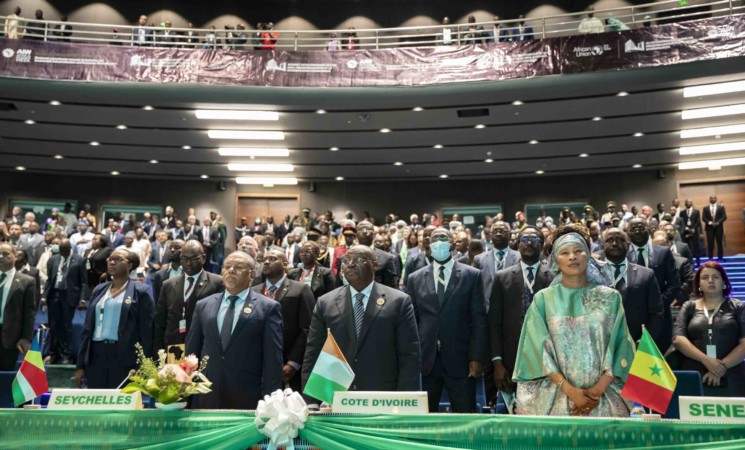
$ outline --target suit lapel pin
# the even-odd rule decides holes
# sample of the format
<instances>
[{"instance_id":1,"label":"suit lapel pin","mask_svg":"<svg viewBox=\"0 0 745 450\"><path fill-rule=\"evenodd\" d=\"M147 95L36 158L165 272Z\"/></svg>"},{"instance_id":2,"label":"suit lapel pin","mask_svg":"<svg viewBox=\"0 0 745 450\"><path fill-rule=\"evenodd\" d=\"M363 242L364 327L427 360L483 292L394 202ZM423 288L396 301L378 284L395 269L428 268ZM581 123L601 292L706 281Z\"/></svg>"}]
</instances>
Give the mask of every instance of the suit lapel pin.
<instances>
[{"instance_id":1,"label":"suit lapel pin","mask_svg":"<svg viewBox=\"0 0 745 450\"><path fill-rule=\"evenodd\" d=\"M377 305L381 306L384 305L385 301L382 297L376 300Z\"/></svg>"},{"instance_id":2,"label":"suit lapel pin","mask_svg":"<svg viewBox=\"0 0 745 450\"><path fill-rule=\"evenodd\" d=\"M253 310L249 307L245 307L243 310L243 313L246 314L250 314L252 311Z\"/></svg>"},{"instance_id":3,"label":"suit lapel pin","mask_svg":"<svg viewBox=\"0 0 745 450\"><path fill-rule=\"evenodd\" d=\"M202 281L199 283L199 287L203 287L205 283Z\"/></svg>"},{"instance_id":4,"label":"suit lapel pin","mask_svg":"<svg viewBox=\"0 0 745 450\"><path fill-rule=\"evenodd\" d=\"M131 297L127 297L125 301L125 305L126 304L128 305L132 303L132 301Z\"/></svg>"}]
</instances>

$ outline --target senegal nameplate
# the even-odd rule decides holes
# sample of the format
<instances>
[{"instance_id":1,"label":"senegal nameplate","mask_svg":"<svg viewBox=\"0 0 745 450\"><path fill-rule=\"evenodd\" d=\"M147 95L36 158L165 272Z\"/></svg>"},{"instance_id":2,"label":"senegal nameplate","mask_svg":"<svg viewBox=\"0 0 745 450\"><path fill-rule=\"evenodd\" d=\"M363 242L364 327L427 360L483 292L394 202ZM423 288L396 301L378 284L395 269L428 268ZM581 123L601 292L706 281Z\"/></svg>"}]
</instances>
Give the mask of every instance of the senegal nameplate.
<instances>
[{"instance_id":1,"label":"senegal nameplate","mask_svg":"<svg viewBox=\"0 0 745 450\"><path fill-rule=\"evenodd\" d=\"M694 397L682 396L679 398L680 420L693 421L729 423L736 423L745 424L745 398L711 397Z\"/></svg>"}]
</instances>

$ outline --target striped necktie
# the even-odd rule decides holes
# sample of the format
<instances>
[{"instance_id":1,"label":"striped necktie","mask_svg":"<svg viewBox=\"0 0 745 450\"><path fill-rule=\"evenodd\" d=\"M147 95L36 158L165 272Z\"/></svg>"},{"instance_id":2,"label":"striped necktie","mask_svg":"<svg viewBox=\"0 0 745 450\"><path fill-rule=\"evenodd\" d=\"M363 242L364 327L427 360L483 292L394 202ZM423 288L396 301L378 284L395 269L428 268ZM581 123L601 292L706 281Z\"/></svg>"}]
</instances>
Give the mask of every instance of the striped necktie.
<instances>
[{"instance_id":1,"label":"striped necktie","mask_svg":"<svg viewBox=\"0 0 745 450\"><path fill-rule=\"evenodd\" d=\"M360 293L355 294L354 314L355 330L358 339L361 331L364 314L364 307L363 300L366 294Z\"/></svg>"}]
</instances>

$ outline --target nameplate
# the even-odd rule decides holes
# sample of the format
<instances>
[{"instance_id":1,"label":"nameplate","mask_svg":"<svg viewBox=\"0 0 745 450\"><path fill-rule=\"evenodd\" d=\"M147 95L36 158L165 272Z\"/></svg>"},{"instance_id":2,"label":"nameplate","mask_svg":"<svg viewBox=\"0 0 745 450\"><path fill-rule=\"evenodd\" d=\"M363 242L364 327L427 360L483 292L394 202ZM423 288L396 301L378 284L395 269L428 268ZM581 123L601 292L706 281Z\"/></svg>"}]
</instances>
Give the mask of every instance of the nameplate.
<instances>
[{"instance_id":1,"label":"nameplate","mask_svg":"<svg viewBox=\"0 0 745 450\"><path fill-rule=\"evenodd\" d=\"M745 424L745 398L709 397L693 397L679 396L680 420L695 421Z\"/></svg>"},{"instance_id":2,"label":"nameplate","mask_svg":"<svg viewBox=\"0 0 745 450\"><path fill-rule=\"evenodd\" d=\"M345 392L335 392L333 406L333 413L376 414L398 414L419 415L428 413L428 400L426 392L387 392L365 391L349 391Z\"/></svg>"},{"instance_id":3,"label":"nameplate","mask_svg":"<svg viewBox=\"0 0 745 450\"><path fill-rule=\"evenodd\" d=\"M125 394L116 389L64 389L54 388L48 403L47 409L54 410L137 410L142 409L142 401L140 392L135 392L131 394Z\"/></svg>"}]
</instances>

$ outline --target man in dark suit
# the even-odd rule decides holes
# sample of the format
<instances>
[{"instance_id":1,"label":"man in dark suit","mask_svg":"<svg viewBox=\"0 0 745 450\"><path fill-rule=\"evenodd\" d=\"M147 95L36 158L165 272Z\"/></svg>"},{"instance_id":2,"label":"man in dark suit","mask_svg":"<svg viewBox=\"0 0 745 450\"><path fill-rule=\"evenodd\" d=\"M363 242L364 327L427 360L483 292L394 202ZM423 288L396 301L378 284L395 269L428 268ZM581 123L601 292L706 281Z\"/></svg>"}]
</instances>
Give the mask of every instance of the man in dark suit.
<instances>
[{"instance_id":1,"label":"man in dark suit","mask_svg":"<svg viewBox=\"0 0 745 450\"><path fill-rule=\"evenodd\" d=\"M168 234L164 231L160 230L156 232L156 240L151 243L151 249L150 256L147 263L150 273L154 273L168 265L170 261L168 249Z\"/></svg>"},{"instance_id":2,"label":"man in dark suit","mask_svg":"<svg viewBox=\"0 0 745 450\"><path fill-rule=\"evenodd\" d=\"M28 351L34 330L35 312L35 306L34 279L17 271L15 267L16 254L14 248L7 243L0 243L0 371L11 371L15 369L19 353L23 354Z\"/></svg>"},{"instance_id":3,"label":"man in dark suit","mask_svg":"<svg viewBox=\"0 0 745 450\"><path fill-rule=\"evenodd\" d=\"M300 391L301 380L300 371L306 347L307 338L314 306L316 302L308 285L288 279L286 273L288 264L285 256L281 250L268 250L264 258L263 271L265 282L250 288L255 292L263 295L278 302L281 307L283 326L283 362L283 385L296 391Z\"/></svg>"},{"instance_id":4,"label":"man in dark suit","mask_svg":"<svg viewBox=\"0 0 745 450\"><path fill-rule=\"evenodd\" d=\"M204 269L217 273L217 260L215 259L217 247L220 243L220 233L218 229L212 227L212 220L210 217L206 217L203 221L203 226L200 231L201 235L201 241L203 245L205 253L207 256L206 260L204 264Z\"/></svg>"},{"instance_id":5,"label":"man in dark suit","mask_svg":"<svg viewBox=\"0 0 745 450\"><path fill-rule=\"evenodd\" d=\"M491 293L495 275L497 271L519 264L520 256L518 252L509 248L509 243L511 235L510 225L503 221L495 221L492 226L490 235L493 243L493 248L481 254L474 259L474 267L482 271L482 278L484 287L484 291L487 295ZM490 307L488 298L486 303L487 313Z\"/></svg>"},{"instance_id":6,"label":"man in dark suit","mask_svg":"<svg viewBox=\"0 0 745 450\"><path fill-rule=\"evenodd\" d=\"M674 255L678 255L687 259L693 265L693 254L689 246L682 242L676 240L676 232L677 228L671 223L667 222L661 225L661 230L664 231L668 245Z\"/></svg>"},{"instance_id":7,"label":"man in dark suit","mask_svg":"<svg viewBox=\"0 0 745 450\"><path fill-rule=\"evenodd\" d=\"M487 321L491 346L490 359L493 369L493 378L496 388L508 393L515 392L515 384L511 381L516 359L519 340L525 315L535 293L549 286L555 276L540 259L544 242L543 235L537 227L527 226L519 234L518 250L521 258L520 263L496 272L492 290L490 294L490 307ZM497 396L487 388L487 397L490 401ZM491 384L486 380L486 387Z\"/></svg>"},{"instance_id":8,"label":"man in dark suit","mask_svg":"<svg viewBox=\"0 0 745 450\"><path fill-rule=\"evenodd\" d=\"M690 299L693 287L694 270L692 262L685 258L674 253L675 267L679 277L681 286L680 292L677 295L673 305L681 305ZM653 244L661 246L670 246L669 242L668 235L659 230L654 232L653 239Z\"/></svg>"},{"instance_id":9,"label":"man in dark suit","mask_svg":"<svg viewBox=\"0 0 745 450\"><path fill-rule=\"evenodd\" d=\"M639 218L634 218L628 221L628 234L631 244L627 253L628 260L642 266L650 268L654 271L661 294L661 299L664 308L663 325L655 342L660 350L664 353L670 345L672 340L672 319L670 308L680 290L680 282L672 253L668 247L654 246L651 241L648 228L645 219Z\"/></svg>"},{"instance_id":10,"label":"man in dark suit","mask_svg":"<svg viewBox=\"0 0 745 450\"><path fill-rule=\"evenodd\" d=\"M405 264L403 285L405 289L408 284L408 277L417 271L431 264L432 260L429 247L431 235L436 229L436 227L429 225L422 230L421 243L424 251L421 251L412 257L407 257Z\"/></svg>"},{"instance_id":11,"label":"man in dark suit","mask_svg":"<svg viewBox=\"0 0 745 450\"><path fill-rule=\"evenodd\" d=\"M195 401L195 408L214 409L255 409L260 399L282 387L283 352L281 307L279 303L249 290L255 271L255 261L242 251L231 253L224 261L222 276L226 292L208 297L197 303L186 341L186 354L194 354L201 358L209 354L210 359L204 375L213 383L211 393L198 395Z\"/></svg>"},{"instance_id":12,"label":"man in dark suit","mask_svg":"<svg viewBox=\"0 0 745 450\"><path fill-rule=\"evenodd\" d=\"M281 244L286 236L290 233L292 225L291 224L291 217L288 215L286 215L283 222L276 229L276 237L277 241Z\"/></svg>"},{"instance_id":13,"label":"man in dark suit","mask_svg":"<svg viewBox=\"0 0 745 450\"><path fill-rule=\"evenodd\" d=\"M611 281L610 286L621 292L627 325L632 338L637 342L642 336L642 325L645 326L653 339L658 340L663 327L665 310L661 298L660 290L653 270L633 263L626 259L629 245L629 239L625 232L618 228L608 228L603 235L603 255L607 262L603 269Z\"/></svg>"},{"instance_id":14,"label":"man in dark suit","mask_svg":"<svg viewBox=\"0 0 745 450\"><path fill-rule=\"evenodd\" d=\"M683 240L690 248L697 262L700 263L700 256L699 241L701 233L701 217L699 211L693 208L692 200L686 198L685 203L685 208L679 213L681 227L679 231Z\"/></svg>"},{"instance_id":15,"label":"man in dark suit","mask_svg":"<svg viewBox=\"0 0 745 450\"><path fill-rule=\"evenodd\" d=\"M432 264L408 277L406 292L411 296L416 315L422 353L422 384L428 395L430 412L437 412L443 388L446 389L453 413L476 413L475 385L468 379L483 376L481 363L487 356L486 332L486 316L480 271L452 260L455 249L453 234L448 230L439 227L431 235L430 251L433 258Z\"/></svg>"},{"instance_id":16,"label":"man in dark suit","mask_svg":"<svg viewBox=\"0 0 745 450\"><path fill-rule=\"evenodd\" d=\"M59 254L52 256L49 260L47 268L48 277L41 300L41 308L49 307L49 323L52 340L51 352L53 356L52 360L62 364L71 364L73 355L71 350L72 334L72 322L76 307L80 309L86 308L87 283L86 260L81 256L72 252L72 246L69 239L64 239L60 241Z\"/></svg>"},{"instance_id":17,"label":"man in dark suit","mask_svg":"<svg viewBox=\"0 0 745 450\"><path fill-rule=\"evenodd\" d=\"M153 298L158 300L163 283L169 279L178 277L182 272L182 268L180 262L181 251L184 244L183 240L176 239L171 241L168 246L168 250L170 262L167 267L160 269L152 275L152 280Z\"/></svg>"},{"instance_id":18,"label":"man in dark suit","mask_svg":"<svg viewBox=\"0 0 745 450\"><path fill-rule=\"evenodd\" d=\"M710 196L709 200L710 204L702 210L702 216L705 227L707 243L707 255L710 260L714 257L714 244L716 241L717 251L717 258L720 262L723 258L723 236L724 232L723 225L727 218L725 207L717 204L717 196Z\"/></svg>"},{"instance_id":19,"label":"man in dark suit","mask_svg":"<svg viewBox=\"0 0 745 450\"><path fill-rule=\"evenodd\" d=\"M375 277L377 259L372 249L365 245L357 245L350 248L345 257L342 269L349 283L321 297L314 310L302 368L302 379L304 387L313 369L330 330L355 375L350 390L371 391L421 391L421 353L414 309L409 296L397 290L376 282Z\"/></svg>"},{"instance_id":20,"label":"man in dark suit","mask_svg":"<svg viewBox=\"0 0 745 450\"><path fill-rule=\"evenodd\" d=\"M368 221L361 221L357 226L357 239L359 244L371 247L378 261L376 268L375 281L392 288L397 288L398 284L396 276L395 267L393 261L393 256L389 253L373 247L374 231L374 227L372 223Z\"/></svg>"},{"instance_id":21,"label":"man in dark suit","mask_svg":"<svg viewBox=\"0 0 745 450\"><path fill-rule=\"evenodd\" d=\"M119 223L116 221L112 221L109 226L102 234L107 237L110 246L113 250L120 246L124 244L124 236L119 230Z\"/></svg>"},{"instance_id":22,"label":"man in dark suit","mask_svg":"<svg viewBox=\"0 0 745 450\"><path fill-rule=\"evenodd\" d=\"M288 269L288 278L292 280L301 282L309 286L311 290L315 300L336 288L336 284L331 269L323 267L316 263L318 257L320 252L320 246L317 242L308 241L302 245L300 252L300 257L303 264L303 268Z\"/></svg>"},{"instance_id":23,"label":"man in dark suit","mask_svg":"<svg viewBox=\"0 0 745 450\"><path fill-rule=\"evenodd\" d=\"M37 268L32 266L28 263L26 253L21 250L16 250L16 254L15 267L17 271L25 275L31 276L34 280L35 284L34 288L35 298L35 306L38 306L41 296L41 289L40 272Z\"/></svg>"},{"instance_id":24,"label":"man in dark suit","mask_svg":"<svg viewBox=\"0 0 745 450\"><path fill-rule=\"evenodd\" d=\"M187 241L181 248L179 258L182 274L166 280L163 284L158 297L154 321L154 348L156 352L160 349L167 349L173 345L183 345L191 324L197 302L204 298L224 291L224 285L221 277L203 270L203 265L206 258L202 245L196 241Z\"/></svg>"}]
</instances>

